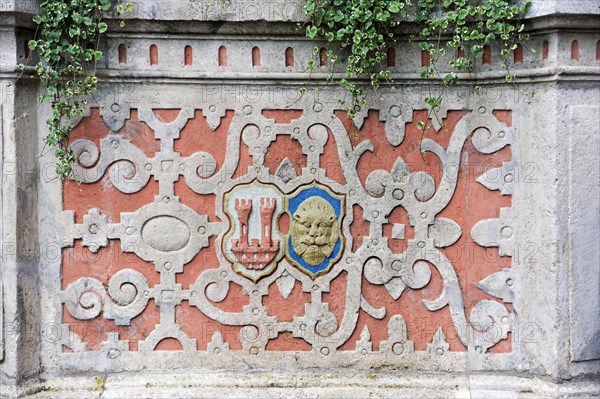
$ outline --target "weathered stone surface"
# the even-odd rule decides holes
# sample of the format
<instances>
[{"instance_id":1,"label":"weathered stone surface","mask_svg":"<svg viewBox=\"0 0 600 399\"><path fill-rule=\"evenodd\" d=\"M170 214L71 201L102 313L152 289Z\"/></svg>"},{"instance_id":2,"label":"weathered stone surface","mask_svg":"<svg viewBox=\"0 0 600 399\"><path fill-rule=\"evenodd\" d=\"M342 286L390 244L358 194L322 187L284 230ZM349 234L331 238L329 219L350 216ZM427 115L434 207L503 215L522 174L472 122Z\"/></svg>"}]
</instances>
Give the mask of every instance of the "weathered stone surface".
<instances>
[{"instance_id":1,"label":"weathered stone surface","mask_svg":"<svg viewBox=\"0 0 600 399\"><path fill-rule=\"evenodd\" d=\"M61 377L37 386L42 390L30 398L92 398L103 397L116 399L145 397L176 398L280 398L310 398L359 399L370 397L395 399L399 397L477 399L499 398L548 399L570 396L575 393L585 397L597 397L598 383L571 381L559 387L547 381L507 375L497 376L486 374L455 375L403 372L400 376L396 373L383 372L377 373L321 373L307 372L300 374L260 373L243 373L237 372L213 373L202 370L201 372L181 374L166 373L156 374L134 373L110 376L106 379L100 376L93 376L85 378ZM60 392L53 391L60 388Z\"/></svg>"},{"instance_id":2,"label":"weathered stone surface","mask_svg":"<svg viewBox=\"0 0 600 399\"><path fill-rule=\"evenodd\" d=\"M570 131L569 136L569 166L570 176L568 221L570 262L572 278L570 289L571 301L570 308L571 314L570 323L571 357L574 361L593 360L600 360L600 247L598 241L600 234L600 179L598 178L600 170L600 126L599 122L600 105L569 106Z\"/></svg>"},{"instance_id":3,"label":"weathered stone surface","mask_svg":"<svg viewBox=\"0 0 600 399\"><path fill-rule=\"evenodd\" d=\"M115 30L107 40L99 90L72 135L71 145L77 155L76 176L81 184L54 179L51 153L41 153L47 107L35 109L36 88L32 85L12 86L28 32L6 20L29 12L11 1L2 3L0 74L2 129L1 231L2 249L0 320L3 325L0 393L38 397L366 397L594 397L598 390L598 256L598 107L589 100L598 96L598 38L592 22L598 13L595 2L534 2L529 46L539 51L510 66L524 80L514 92L497 83L502 76L477 62L478 93L468 85L445 89L446 100L424 135L416 124L429 118L423 102L426 91L418 79L421 52L416 43L402 43L393 76L396 84L368 94L367 104L351 122L339 107L345 92L330 86L316 88L330 73L325 67L309 75L305 67L314 46L295 25L301 3L227 2L154 2L139 0L123 31ZM589 14L579 24L570 14ZM298 94L310 75L307 95Z\"/></svg>"}]
</instances>

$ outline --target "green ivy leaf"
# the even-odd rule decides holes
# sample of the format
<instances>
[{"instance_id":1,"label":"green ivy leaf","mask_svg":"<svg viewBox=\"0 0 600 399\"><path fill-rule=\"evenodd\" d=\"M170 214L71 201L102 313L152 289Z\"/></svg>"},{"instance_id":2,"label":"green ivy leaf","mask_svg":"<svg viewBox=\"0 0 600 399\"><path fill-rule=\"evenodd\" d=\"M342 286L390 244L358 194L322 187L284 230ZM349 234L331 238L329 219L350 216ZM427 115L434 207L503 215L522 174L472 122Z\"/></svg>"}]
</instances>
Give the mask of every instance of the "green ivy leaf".
<instances>
[{"instance_id":1,"label":"green ivy leaf","mask_svg":"<svg viewBox=\"0 0 600 399\"><path fill-rule=\"evenodd\" d=\"M308 26L306 29L306 36L310 38L315 38L317 35L317 27L315 26Z\"/></svg>"},{"instance_id":2,"label":"green ivy leaf","mask_svg":"<svg viewBox=\"0 0 600 399\"><path fill-rule=\"evenodd\" d=\"M108 11L112 6L112 5L109 0L100 0L100 8L104 11Z\"/></svg>"}]
</instances>

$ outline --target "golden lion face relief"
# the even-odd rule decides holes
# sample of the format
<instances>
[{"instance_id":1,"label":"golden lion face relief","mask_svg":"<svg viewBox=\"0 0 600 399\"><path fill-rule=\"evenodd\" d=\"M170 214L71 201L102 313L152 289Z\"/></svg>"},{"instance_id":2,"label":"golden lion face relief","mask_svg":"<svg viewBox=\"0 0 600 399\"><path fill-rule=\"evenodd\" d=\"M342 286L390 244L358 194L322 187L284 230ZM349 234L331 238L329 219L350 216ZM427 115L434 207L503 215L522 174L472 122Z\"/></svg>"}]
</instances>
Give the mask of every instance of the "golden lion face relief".
<instances>
[{"instance_id":1,"label":"golden lion face relief","mask_svg":"<svg viewBox=\"0 0 600 399\"><path fill-rule=\"evenodd\" d=\"M316 266L322 263L326 257L330 256L339 237L339 224L337 220L335 212L331 204L322 198L316 196L307 199L301 203L293 217L291 229L292 246L295 252L307 262L310 266Z\"/></svg>"}]
</instances>

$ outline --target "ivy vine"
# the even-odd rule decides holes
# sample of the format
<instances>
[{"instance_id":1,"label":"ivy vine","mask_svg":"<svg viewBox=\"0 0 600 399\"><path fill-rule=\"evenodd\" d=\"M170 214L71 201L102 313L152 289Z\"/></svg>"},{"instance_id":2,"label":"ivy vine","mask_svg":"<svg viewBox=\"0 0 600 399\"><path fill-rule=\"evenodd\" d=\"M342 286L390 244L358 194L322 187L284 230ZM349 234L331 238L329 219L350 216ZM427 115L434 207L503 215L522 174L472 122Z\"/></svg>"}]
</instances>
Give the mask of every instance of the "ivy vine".
<instances>
[{"instance_id":1,"label":"ivy vine","mask_svg":"<svg viewBox=\"0 0 600 399\"><path fill-rule=\"evenodd\" d=\"M456 85L460 72L474 72L474 58L482 56L485 44L498 43L502 66L506 71L506 81L510 83L515 81L516 76L510 72L509 57L517 47L517 42L527 40L521 20L531 6L529 0L520 6L515 0L348 0L307 0L304 10L308 18L306 34L309 38L321 37L331 43L338 43L341 49L338 55L329 49L328 54L334 66L346 62L345 73L348 77L339 81L340 85L352 95L353 103L345 108L352 120L358 110L366 105L364 89L357 78L368 78L372 88L378 90L382 81L390 82L391 73L384 61L387 59L387 48L394 46L398 24L416 24L418 31L411 39L420 41L420 49L430 54L430 63L420 71L420 78L439 81L444 87ZM442 95L426 97L427 104L433 112L442 104ZM444 65L441 61L449 50L454 50L454 56ZM314 70L317 64L314 59L308 63L308 70ZM419 125L425 130L426 125Z\"/></svg>"},{"instance_id":2,"label":"ivy vine","mask_svg":"<svg viewBox=\"0 0 600 399\"><path fill-rule=\"evenodd\" d=\"M340 80L340 85L351 93L353 102L346 108L352 120L357 111L366 105L366 95L359 79L368 78L371 88L378 90L382 81L390 82L392 75L384 62L387 58L387 49L393 46L398 25L402 23L416 23L419 31L412 39L419 40L421 49L430 54L430 63L421 70L420 77L424 79L436 79L445 86L456 85L460 72L473 72L475 64L473 60L483 54L485 44L500 43L499 53L505 69L507 82L514 82L516 76L510 72L508 60L518 43L527 39L520 18L527 13L530 2L519 5L516 0L307 0L304 10L309 21L305 34L310 38L322 37L329 42L338 42L342 50L338 55L330 50L326 54L335 65L345 62L345 78ZM51 115L47 122L49 132L44 142L53 149L58 160L56 171L60 177L72 175L71 163L75 162L74 152L68 148L68 139L75 119L84 114L88 99L97 87L96 64L103 54L98 48L100 36L109 28L102 18L113 9L119 14L132 9L131 3L114 6L111 0L44 0L39 4L43 13L34 18L38 31L35 39L29 42L29 48L37 53L39 61L35 69L45 87L38 101L51 103ZM442 94L425 98L432 112L442 104ZM456 55L445 65L440 64L448 50L464 49L464 54ZM313 59L307 67L313 71L317 64ZM424 124L420 121L420 128L427 129ZM318 57L324 56L316 51Z\"/></svg>"},{"instance_id":3,"label":"ivy vine","mask_svg":"<svg viewBox=\"0 0 600 399\"><path fill-rule=\"evenodd\" d=\"M346 61L347 65L345 71L349 79L342 79L339 84L349 91L353 99L353 103L347 110L352 120L357 110L366 103L363 87L351 80L360 77L368 77L373 90L379 88L381 79L388 80L391 76L391 72L381 66L386 57L387 48L393 40L393 32L400 18L407 18L406 2L383 0L307 0L304 11L310 21L306 29L306 35L313 39L319 37L325 38L329 42L338 42L343 50L349 50L349 55L345 58L329 50L327 55L334 65ZM315 60L310 60L307 68L312 71L316 68L317 64ZM321 57L316 48L314 53Z\"/></svg>"},{"instance_id":4,"label":"ivy vine","mask_svg":"<svg viewBox=\"0 0 600 399\"><path fill-rule=\"evenodd\" d=\"M34 16L34 21L38 26L35 39L28 42L29 49L37 53L39 60L35 70L45 87L42 95L38 97L38 102L50 102L51 114L47 122L49 132L44 141L53 150L57 158L56 173L62 177L72 176L72 164L75 160L74 152L68 147L69 135L73 128L74 120L84 114L88 98L95 90L97 85L96 64L102 57L102 52L98 50L100 37L109 27L102 19L114 7L110 0L43 0L40 5L43 14ZM116 6L115 10L119 14L132 9L132 5L127 3Z\"/></svg>"}]
</instances>

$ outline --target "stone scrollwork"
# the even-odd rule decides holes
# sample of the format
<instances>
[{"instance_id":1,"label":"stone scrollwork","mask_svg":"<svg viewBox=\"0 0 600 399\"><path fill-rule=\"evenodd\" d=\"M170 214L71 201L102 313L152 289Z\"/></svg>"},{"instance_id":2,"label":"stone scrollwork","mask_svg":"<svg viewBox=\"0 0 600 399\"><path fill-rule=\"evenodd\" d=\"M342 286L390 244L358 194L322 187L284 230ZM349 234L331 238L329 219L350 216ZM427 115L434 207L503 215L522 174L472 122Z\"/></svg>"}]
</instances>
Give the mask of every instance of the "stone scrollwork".
<instances>
[{"instance_id":1,"label":"stone scrollwork","mask_svg":"<svg viewBox=\"0 0 600 399\"><path fill-rule=\"evenodd\" d=\"M106 285L98 279L81 275L60 293L65 310L76 320L109 319L119 326L128 325L149 306L150 299L160 310L160 322L138 343L139 352L151 353L166 339L175 339L184 352L203 352L180 318L180 310L198 312L215 323L236 328L238 350L222 330L212 332L204 342L211 356L226 357L237 351L251 357L270 351L270 343L285 333L311 347L313 356L320 358L350 351L340 349L348 342L352 343L351 359L380 356L389 359L427 356L431 359L447 358L457 344L480 355L509 335L516 317L501 301L486 299L466 303L464 276L448 250L470 238L483 248L498 247L500 256L507 256L514 239L511 208L502 207L499 218L488 218L469 225L450 211L458 185L462 155L470 145L481 157L509 148L516 130L495 116L493 110L482 107L464 111L443 145L430 137L423 138L415 152L440 166L439 174L419 167L409 153L397 153L408 139L416 110L410 105L382 97L378 121L368 110L360 112L354 125L342 119L334 107L300 100L295 116L284 122L267 115L277 104L199 104L205 118L198 122L193 108L183 107L172 122L165 122L150 108L138 108L139 121L152 130L161 148L150 156L119 131L112 131L97 144L81 138L70 144L78 160L74 168L75 178L85 184L111 184L118 192L135 197L154 179L158 192L140 207L111 216L100 206L87 211L81 222L66 227L65 246L78 239L90 252L102 252L118 239L121 250L151 265L144 273L126 267L112 275ZM407 314L398 314L400 308L379 305L380 297L367 295L367 291L379 288L395 303L402 303L403 297L437 284L442 287L436 295L424 296L420 304L429 312L445 311L451 318L459 343L453 343L441 327L422 344L411 337ZM514 295L510 269L496 271L476 284L483 293L510 304ZM516 188L507 178L516 165L513 159L497 168L488 168L477 181L487 190L499 190L501 195L512 195ZM175 141L184 139L183 131L194 136L201 123L208 126L202 134L226 134L224 148L178 148ZM301 313L282 318L269 304L270 297L277 295L286 301L306 297ZM382 143L367 139L354 142L348 129L370 129L377 123L382 124ZM111 129L122 129L132 110L122 109L105 121ZM363 170L367 158L378 163L382 144L390 148L386 166ZM383 338L362 321L362 316L385 324ZM245 300L237 309L228 298L237 295ZM149 284L151 273L158 273L160 283ZM344 292L340 293L336 282L344 279ZM491 181L495 172L501 180ZM86 345L73 346L85 351Z\"/></svg>"},{"instance_id":2,"label":"stone scrollwork","mask_svg":"<svg viewBox=\"0 0 600 399\"><path fill-rule=\"evenodd\" d=\"M73 178L83 183L93 183L103 177L107 169L110 169L109 178L111 182L119 191L130 194L135 193L145 187L149 180L150 174L144 166L147 162L147 158L142 151L120 136L116 135L111 135L101 141L101 148L100 152L93 142L81 139L74 142L71 147L78 162L73 165Z\"/></svg>"},{"instance_id":3,"label":"stone scrollwork","mask_svg":"<svg viewBox=\"0 0 600 399\"><path fill-rule=\"evenodd\" d=\"M100 315L107 297L105 288L99 281L91 278L82 278L69 285L63 295L62 300L65 304L67 309L72 316L79 320L90 320Z\"/></svg>"},{"instance_id":4,"label":"stone scrollwork","mask_svg":"<svg viewBox=\"0 0 600 399\"><path fill-rule=\"evenodd\" d=\"M128 325L134 317L138 315L146 308L149 298L149 291L148 282L142 274L130 269L124 269L114 275L108 283L108 292L100 281L90 278L81 278L69 285L63 293L62 299L72 317L81 320L88 320L96 318L103 312L104 319L115 320L116 325Z\"/></svg>"}]
</instances>

